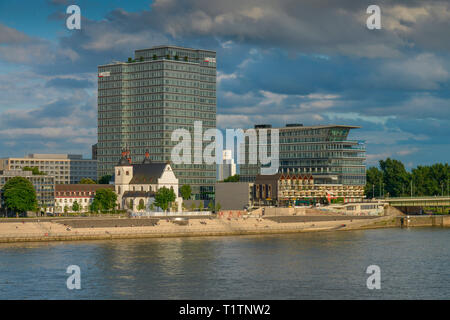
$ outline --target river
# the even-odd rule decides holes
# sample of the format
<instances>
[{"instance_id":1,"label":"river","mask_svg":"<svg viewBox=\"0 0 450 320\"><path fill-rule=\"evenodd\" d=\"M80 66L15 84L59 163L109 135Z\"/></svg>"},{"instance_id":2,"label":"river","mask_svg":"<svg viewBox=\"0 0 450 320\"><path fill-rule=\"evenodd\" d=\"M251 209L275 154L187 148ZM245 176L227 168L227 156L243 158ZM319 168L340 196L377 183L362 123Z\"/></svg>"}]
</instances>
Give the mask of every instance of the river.
<instances>
[{"instance_id":1,"label":"river","mask_svg":"<svg viewBox=\"0 0 450 320\"><path fill-rule=\"evenodd\" d=\"M423 228L310 233L298 234L231 237L180 238L71 242L0 244L0 299L450 299L450 228ZM66 272L68 265L78 265L81 271L81 290L67 290L66 281L69 276ZM381 271L381 289L368 290L366 281L369 276L366 272L368 265L378 265Z\"/></svg>"}]
</instances>

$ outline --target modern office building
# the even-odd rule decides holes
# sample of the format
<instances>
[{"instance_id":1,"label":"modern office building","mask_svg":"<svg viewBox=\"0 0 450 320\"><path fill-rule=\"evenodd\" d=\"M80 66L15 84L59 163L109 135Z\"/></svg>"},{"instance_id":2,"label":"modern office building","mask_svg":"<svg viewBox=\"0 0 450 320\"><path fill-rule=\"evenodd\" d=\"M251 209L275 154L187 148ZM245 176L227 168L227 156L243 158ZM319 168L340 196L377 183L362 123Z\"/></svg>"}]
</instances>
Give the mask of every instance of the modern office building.
<instances>
[{"instance_id":1,"label":"modern office building","mask_svg":"<svg viewBox=\"0 0 450 320\"><path fill-rule=\"evenodd\" d=\"M2 194L2 190L7 181L15 177L22 177L30 181L35 189L36 193L37 201L39 207L47 212L54 212L55 188L55 177L51 175L38 175L34 174L30 171L24 171L20 169L14 170L2 169L4 170L0 170L0 205L3 209L4 206Z\"/></svg>"},{"instance_id":2,"label":"modern office building","mask_svg":"<svg viewBox=\"0 0 450 320\"><path fill-rule=\"evenodd\" d=\"M366 182L365 157L365 145L363 141L346 140L351 129L361 128L357 126L332 125L304 126L300 124L289 124L279 129L279 173L306 174L314 175L314 184L345 185L363 186ZM249 164L248 160L251 155L250 140L246 138L245 151L246 164L240 164L240 181L254 182L256 177L260 173L261 165L259 157L257 164ZM269 133L272 129L271 125L256 125L255 129L259 134L261 129L265 129ZM268 133L269 151L270 156L270 135Z\"/></svg>"},{"instance_id":3,"label":"modern office building","mask_svg":"<svg viewBox=\"0 0 450 320\"><path fill-rule=\"evenodd\" d=\"M98 136L97 155L99 176L114 173L114 167L121 158L121 153L125 148L131 152L133 164L143 162L145 152L149 151L151 160L157 162L170 161L172 148L179 142L171 142L172 132L176 129L186 128L191 133L192 147L194 143L194 121L202 121L203 131L216 127L216 55L215 51L191 49L173 46L159 46L148 49L136 50L134 59L129 58L127 62L116 62L98 67ZM172 164L172 167L181 185L187 184L191 185L194 199L207 199L213 194L216 177L216 166L203 164ZM204 146L211 142L204 142Z\"/></svg>"},{"instance_id":4,"label":"modern office building","mask_svg":"<svg viewBox=\"0 0 450 320\"><path fill-rule=\"evenodd\" d=\"M15 170L22 169L25 167L36 167L39 171L55 177L55 184L73 184L78 183L83 178L97 179L97 161L90 159L83 159L82 155L62 154L30 154L22 158L12 158L14 157L0 159L0 170Z\"/></svg>"},{"instance_id":5,"label":"modern office building","mask_svg":"<svg viewBox=\"0 0 450 320\"><path fill-rule=\"evenodd\" d=\"M94 160L97 160L97 143L93 145L92 144L91 150L91 154L92 154L91 158Z\"/></svg>"},{"instance_id":6,"label":"modern office building","mask_svg":"<svg viewBox=\"0 0 450 320\"><path fill-rule=\"evenodd\" d=\"M236 174L236 165L232 156L232 151L230 150L223 150L222 155L222 162L217 165L218 177L217 176L218 181L222 181L227 178Z\"/></svg>"}]
</instances>

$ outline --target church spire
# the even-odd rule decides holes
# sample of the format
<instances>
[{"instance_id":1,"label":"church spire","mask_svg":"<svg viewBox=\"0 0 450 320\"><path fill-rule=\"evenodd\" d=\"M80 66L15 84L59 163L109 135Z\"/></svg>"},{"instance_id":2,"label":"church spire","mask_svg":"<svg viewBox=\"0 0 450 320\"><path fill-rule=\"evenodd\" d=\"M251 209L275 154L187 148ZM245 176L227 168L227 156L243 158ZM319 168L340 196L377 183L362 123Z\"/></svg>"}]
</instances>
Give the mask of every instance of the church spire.
<instances>
[{"instance_id":1,"label":"church spire","mask_svg":"<svg viewBox=\"0 0 450 320\"><path fill-rule=\"evenodd\" d=\"M145 164L149 164L153 162L151 161L149 156L151 155L149 154L148 150L146 150L144 159L142 163Z\"/></svg>"},{"instance_id":2,"label":"church spire","mask_svg":"<svg viewBox=\"0 0 450 320\"><path fill-rule=\"evenodd\" d=\"M121 155L121 159L119 161L118 166L125 166L130 165L129 159L127 159L127 151L124 149L122 149Z\"/></svg>"}]
</instances>

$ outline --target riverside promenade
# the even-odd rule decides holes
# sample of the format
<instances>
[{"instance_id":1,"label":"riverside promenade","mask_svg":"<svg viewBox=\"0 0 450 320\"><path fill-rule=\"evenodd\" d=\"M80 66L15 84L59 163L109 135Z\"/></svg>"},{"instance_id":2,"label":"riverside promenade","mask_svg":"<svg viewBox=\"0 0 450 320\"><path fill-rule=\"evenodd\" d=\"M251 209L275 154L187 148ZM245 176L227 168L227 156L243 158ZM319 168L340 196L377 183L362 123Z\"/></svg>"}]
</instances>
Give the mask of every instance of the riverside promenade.
<instances>
[{"instance_id":1,"label":"riverside promenade","mask_svg":"<svg viewBox=\"0 0 450 320\"><path fill-rule=\"evenodd\" d=\"M392 216L370 217L346 216L314 216L303 216L296 219L291 218L283 219L279 217L257 217L253 216L227 217L190 217L186 225L180 225L170 218L77 218L67 219L63 218L43 219L6 219L0 220L0 243L47 241L101 240L108 239L156 238L171 237L226 236L275 234L309 232L348 230L396 226L396 218Z\"/></svg>"}]
</instances>

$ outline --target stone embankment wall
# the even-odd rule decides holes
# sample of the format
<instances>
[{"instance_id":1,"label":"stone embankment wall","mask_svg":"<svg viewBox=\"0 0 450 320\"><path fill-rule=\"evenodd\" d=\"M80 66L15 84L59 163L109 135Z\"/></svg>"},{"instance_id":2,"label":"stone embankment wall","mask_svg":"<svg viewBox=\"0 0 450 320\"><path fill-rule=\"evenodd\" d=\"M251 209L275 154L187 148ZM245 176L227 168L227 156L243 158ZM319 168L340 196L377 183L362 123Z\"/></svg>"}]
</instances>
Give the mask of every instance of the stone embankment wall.
<instances>
[{"instance_id":1,"label":"stone embankment wall","mask_svg":"<svg viewBox=\"0 0 450 320\"><path fill-rule=\"evenodd\" d=\"M396 227L429 227L433 226L440 227L450 227L450 216L440 216L436 215L422 216L424 215L418 216L407 215L401 216L396 218Z\"/></svg>"}]
</instances>

